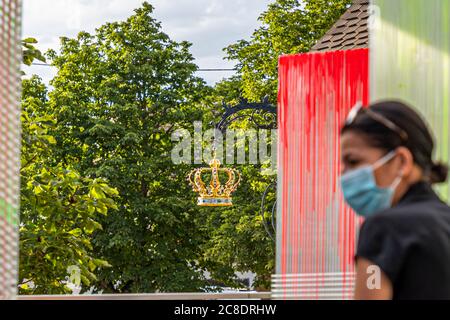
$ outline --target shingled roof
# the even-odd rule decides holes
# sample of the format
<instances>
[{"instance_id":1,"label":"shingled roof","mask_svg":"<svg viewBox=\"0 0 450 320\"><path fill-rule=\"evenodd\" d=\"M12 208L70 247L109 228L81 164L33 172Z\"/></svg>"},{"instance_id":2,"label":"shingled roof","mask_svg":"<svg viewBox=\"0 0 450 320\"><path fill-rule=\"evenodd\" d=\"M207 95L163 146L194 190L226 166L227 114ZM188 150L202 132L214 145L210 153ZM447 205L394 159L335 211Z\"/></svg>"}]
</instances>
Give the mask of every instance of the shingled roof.
<instances>
[{"instance_id":1,"label":"shingled roof","mask_svg":"<svg viewBox=\"0 0 450 320\"><path fill-rule=\"evenodd\" d=\"M345 13L340 18L312 48L311 51L329 51L362 48L367 48L369 41L369 34L367 25L369 14L368 10L370 2L369 0L354 0L353 3Z\"/></svg>"}]
</instances>

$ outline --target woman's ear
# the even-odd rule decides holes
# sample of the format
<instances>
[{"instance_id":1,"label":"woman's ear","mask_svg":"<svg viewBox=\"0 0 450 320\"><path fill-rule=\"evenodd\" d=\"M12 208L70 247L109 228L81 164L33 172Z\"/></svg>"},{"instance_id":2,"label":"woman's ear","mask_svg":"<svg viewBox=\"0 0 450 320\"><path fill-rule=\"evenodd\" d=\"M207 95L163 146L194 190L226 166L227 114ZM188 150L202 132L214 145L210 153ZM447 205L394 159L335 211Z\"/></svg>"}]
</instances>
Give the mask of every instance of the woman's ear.
<instances>
[{"instance_id":1,"label":"woman's ear","mask_svg":"<svg viewBox=\"0 0 450 320\"><path fill-rule=\"evenodd\" d=\"M395 151L397 151L397 155L399 160L398 175L402 177L408 177L411 173L414 167L414 161L413 156L411 152L408 148L404 147L400 147Z\"/></svg>"}]
</instances>

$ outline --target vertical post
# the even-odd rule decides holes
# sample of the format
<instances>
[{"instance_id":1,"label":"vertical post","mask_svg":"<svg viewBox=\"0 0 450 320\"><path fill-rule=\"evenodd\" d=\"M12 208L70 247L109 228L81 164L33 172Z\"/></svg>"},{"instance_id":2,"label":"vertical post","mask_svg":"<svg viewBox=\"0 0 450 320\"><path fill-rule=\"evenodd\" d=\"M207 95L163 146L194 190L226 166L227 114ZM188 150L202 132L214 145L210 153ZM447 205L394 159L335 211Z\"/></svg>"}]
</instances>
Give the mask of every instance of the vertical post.
<instances>
[{"instance_id":1,"label":"vertical post","mask_svg":"<svg viewBox=\"0 0 450 320\"><path fill-rule=\"evenodd\" d=\"M0 0L0 299L11 299L15 298L17 291L18 263L18 235L19 213L19 203L20 138L20 108L21 82L20 67L22 58L21 51L21 0Z\"/></svg>"},{"instance_id":2,"label":"vertical post","mask_svg":"<svg viewBox=\"0 0 450 320\"><path fill-rule=\"evenodd\" d=\"M273 276L272 297L284 299L347 299L353 297L354 269L353 261L355 252L356 234L361 220L344 204L339 184L340 166L339 130L350 108L358 101L368 104L368 49L358 49L320 53L311 53L287 56L281 56L279 64L278 158L277 233L276 266L277 274Z\"/></svg>"},{"instance_id":3,"label":"vertical post","mask_svg":"<svg viewBox=\"0 0 450 320\"><path fill-rule=\"evenodd\" d=\"M436 140L436 159L449 164L450 138L449 131L450 117L450 1L446 0L435 1L423 0L372 0L373 14L370 36L370 93L372 101L384 99L399 99L408 103L418 111L426 120L433 132ZM449 182L441 185L437 190L444 199L450 200L450 193Z\"/></svg>"}]
</instances>

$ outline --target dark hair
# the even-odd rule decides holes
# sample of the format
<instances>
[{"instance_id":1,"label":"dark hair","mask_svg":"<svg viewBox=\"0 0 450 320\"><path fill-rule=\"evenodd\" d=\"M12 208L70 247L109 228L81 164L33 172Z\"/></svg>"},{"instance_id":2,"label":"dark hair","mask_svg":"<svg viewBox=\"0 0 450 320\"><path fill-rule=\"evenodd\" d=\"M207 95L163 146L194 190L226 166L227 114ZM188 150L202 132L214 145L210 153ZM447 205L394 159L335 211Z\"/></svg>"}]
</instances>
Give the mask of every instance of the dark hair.
<instances>
[{"instance_id":1,"label":"dark hair","mask_svg":"<svg viewBox=\"0 0 450 320\"><path fill-rule=\"evenodd\" d=\"M447 181L448 166L432 160L434 145L433 138L425 122L415 110L404 103L399 101L379 101L368 106L374 112L380 114L391 121L401 129L407 133L408 137L406 140L402 139L399 133L392 130L362 111L356 117L352 123L343 126L340 133L342 134L348 131L356 131L361 133L367 137L367 141L372 147L379 148L389 151L393 150L401 146L408 148L411 152L415 162L424 172L430 183L439 183Z\"/></svg>"}]
</instances>

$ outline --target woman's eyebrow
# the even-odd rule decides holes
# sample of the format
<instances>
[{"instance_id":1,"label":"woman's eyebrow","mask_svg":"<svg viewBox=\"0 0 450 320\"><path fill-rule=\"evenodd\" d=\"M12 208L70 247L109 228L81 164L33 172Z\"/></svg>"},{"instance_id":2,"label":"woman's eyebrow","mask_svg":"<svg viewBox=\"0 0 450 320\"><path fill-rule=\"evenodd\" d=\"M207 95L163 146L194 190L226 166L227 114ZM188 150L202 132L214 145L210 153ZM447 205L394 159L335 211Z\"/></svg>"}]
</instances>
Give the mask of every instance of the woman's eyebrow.
<instances>
[{"instance_id":1,"label":"woman's eyebrow","mask_svg":"<svg viewBox=\"0 0 450 320\"><path fill-rule=\"evenodd\" d=\"M343 154L342 156L342 160L347 161L352 160L354 161L359 159L359 157L354 155L355 154L348 153L347 154Z\"/></svg>"},{"instance_id":2,"label":"woman's eyebrow","mask_svg":"<svg viewBox=\"0 0 450 320\"><path fill-rule=\"evenodd\" d=\"M342 159L347 159L352 156L350 155L352 154L347 154L349 153L345 154L342 154Z\"/></svg>"}]
</instances>

